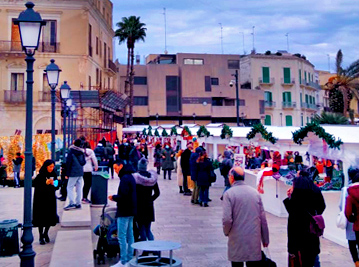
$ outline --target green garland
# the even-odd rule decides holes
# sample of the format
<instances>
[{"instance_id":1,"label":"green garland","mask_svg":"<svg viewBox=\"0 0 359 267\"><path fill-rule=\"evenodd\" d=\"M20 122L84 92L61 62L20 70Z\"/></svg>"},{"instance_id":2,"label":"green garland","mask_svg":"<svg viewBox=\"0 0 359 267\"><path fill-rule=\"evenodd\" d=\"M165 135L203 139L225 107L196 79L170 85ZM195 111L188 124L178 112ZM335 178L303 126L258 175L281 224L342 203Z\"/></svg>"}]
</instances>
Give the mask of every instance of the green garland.
<instances>
[{"instance_id":1,"label":"green garland","mask_svg":"<svg viewBox=\"0 0 359 267\"><path fill-rule=\"evenodd\" d=\"M161 135L164 137L168 137L169 136L166 130L164 128Z\"/></svg>"},{"instance_id":2,"label":"green garland","mask_svg":"<svg viewBox=\"0 0 359 267\"><path fill-rule=\"evenodd\" d=\"M147 132L145 127L142 132L143 137L144 136L147 136Z\"/></svg>"},{"instance_id":3,"label":"green garland","mask_svg":"<svg viewBox=\"0 0 359 267\"><path fill-rule=\"evenodd\" d=\"M319 138L323 139L327 143L330 148L336 149L340 149L340 145L343 144L343 143L339 137L337 141L336 141L335 137L332 135L326 132L324 128L323 128L318 124L314 122L310 123L309 123L305 126L294 132L292 132L293 136L293 141L296 143L301 145L305 137L307 137L308 132L312 132L316 134Z\"/></svg>"},{"instance_id":4,"label":"green garland","mask_svg":"<svg viewBox=\"0 0 359 267\"><path fill-rule=\"evenodd\" d=\"M192 134L189 128L187 127L189 126L185 126L181 134L184 138L186 132L189 136L192 136Z\"/></svg>"},{"instance_id":5,"label":"green garland","mask_svg":"<svg viewBox=\"0 0 359 267\"><path fill-rule=\"evenodd\" d=\"M230 138L233 136L233 132L228 125L224 124L222 129L221 136L220 134L221 139Z\"/></svg>"},{"instance_id":6,"label":"green garland","mask_svg":"<svg viewBox=\"0 0 359 267\"><path fill-rule=\"evenodd\" d=\"M148 128L148 136L153 136L152 132L152 128L150 125Z\"/></svg>"},{"instance_id":7,"label":"green garland","mask_svg":"<svg viewBox=\"0 0 359 267\"><path fill-rule=\"evenodd\" d=\"M251 128L251 131L247 134L246 138L249 140L254 138L257 133L260 133L263 139L273 144L275 144L278 140L278 138L273 137L272 132L268 132L266 128L263 126L264 125L260 123L255 125Z\"/></svg>"},{"instance_id":8,"label":"green garland","mask_svg":"<svg viewBox=\"0 0 359 267\"><path fill-rule=\"evenodd\" d=\"M160 135L158 131L158 129L156 129L154 133L155 136L160 137Z\"/></svg>"},{"instance_id":9,"label":"green garland","mask_svg":"<svg viewBox=\"0 0 359 267\"><path fill-rule=\"evenodd\" d=\"M197 136L200 137L208 137L210 136L210 132L208 131L204 125L202 125L197 132Z\"/></svg>"},{"instance_id":10,"label":"green garland","mask_svg":"<svg viewBox=\"0 0 359 267\"><path fill-rule=\"evenodd\" d=\"M171 129L170 135L172 136L173 135L177 136L178 135L176 126L173 126Z\"/></svg>"}]
</instances>

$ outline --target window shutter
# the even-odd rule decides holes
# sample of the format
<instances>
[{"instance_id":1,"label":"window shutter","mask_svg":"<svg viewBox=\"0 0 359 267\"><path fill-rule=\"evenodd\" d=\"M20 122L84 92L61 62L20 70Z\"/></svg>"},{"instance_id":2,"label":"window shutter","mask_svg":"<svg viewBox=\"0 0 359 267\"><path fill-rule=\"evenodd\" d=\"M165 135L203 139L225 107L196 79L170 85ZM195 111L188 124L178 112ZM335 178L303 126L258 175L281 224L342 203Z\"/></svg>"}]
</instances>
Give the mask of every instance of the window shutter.
<instances>
[{"instance_id":1,"label":"window shutter","mask_svg":"<svg viewBox=\"0 0 359 267\"><path fill-rule=\"evenodd\" d=\"M271 116L270 115L266 115L265 118L264 124L267 125L271 125Z\"/></svg>"},{"instance_id":2,"label":"window shutter","mask_svg":"<svg viewBox=\"0 0 359 267\"><path fill-rule=\"evenodd\" d=\"M269 67L262 67L262 73L263 83L269 83L270 81L270 76Z\"/></svg>"},{"instance_id":3,"label":"window shutter","mask_svg":"<svg viewBox=\"0 0 359 267\"><path fill-rule=\"evenodd\" d=\"M302 84L302 73L300 68L299 71L299 83Z\"/></svg>"},{"instance_id":4,"label":"window shutter","mask_svg":"<svg viewBox=\"0 0 359 267\"><path fill-rule=\"evenodd\" d=\"M284 79L284 83L288 84L291 83L290 70L290 68L283 68Z\"/></svg>"},{"instance_id":5,"label":"window shutter","mask_svg":"<svg viewBox=\"0 0 359 267\"><path fill-rule=\"evenodd\" d=\"M286 118L286 126L292 126L292 116L291 115L287 115Z\"/></svg>"}]
</instances>

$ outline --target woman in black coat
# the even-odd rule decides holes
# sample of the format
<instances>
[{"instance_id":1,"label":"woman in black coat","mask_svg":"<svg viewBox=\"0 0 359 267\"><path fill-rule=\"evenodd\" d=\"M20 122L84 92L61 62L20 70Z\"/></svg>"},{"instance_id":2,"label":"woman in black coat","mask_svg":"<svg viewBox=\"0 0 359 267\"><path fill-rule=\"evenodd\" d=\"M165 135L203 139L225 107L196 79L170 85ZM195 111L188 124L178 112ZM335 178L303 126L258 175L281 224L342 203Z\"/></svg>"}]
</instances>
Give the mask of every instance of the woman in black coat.
<instances>
[{"instance_id":1,"label":"woman in black coat","mask_svg":"<svg viewBox=\"0 0 359 267\"><path fill-rule=\"evenodd\" d=\"M311 180L307 171L301 171L298 178L294 179L293 184L293 188L288 189L288 197L283 202L289 214L288 221L288 226L287 230L288 234L288 251L290 259L296 260L299 256L301 258L303 267L313 267L316 257L320 252L320 244L319 237L309 232L311 219L312 221L311 215L319 215L323 213L326 206L325 205L324 199L320 190Z\"/></svg>"},{"instance_id":2,"label":"woman in black coat","mask_svg":"<svg viewBox=\"0 0 359 267\"><path fill-rule=\"evenodd\" d=\"M57 208L56 197L55 192L57 189L58 184L57 175L54 169L55 165L54 161L50 160L46 160L40 170L38 175L33 181L33 185L35 188L34 194L33 209L33 226L38 227L39 231L39 241L41 245L51 242L48 235L49 228L56 225L59 221L59 218L57 214Z\"/></svg>"},{"instance_id":3,"label":"woman in black coat","mask_svg":"<svg viewBox=\"0 0 359 267\"><path fill-rule=\"evenodd\" d=\"M211 184L211 173L213 170L212 162L208 159L206 151L201 151L198 158L196 162L197 162L195 173L195 177L197 185L199 188L199 202L200 206L208 207L209 195L209 188Z\"/></svg>"}]
</instances>

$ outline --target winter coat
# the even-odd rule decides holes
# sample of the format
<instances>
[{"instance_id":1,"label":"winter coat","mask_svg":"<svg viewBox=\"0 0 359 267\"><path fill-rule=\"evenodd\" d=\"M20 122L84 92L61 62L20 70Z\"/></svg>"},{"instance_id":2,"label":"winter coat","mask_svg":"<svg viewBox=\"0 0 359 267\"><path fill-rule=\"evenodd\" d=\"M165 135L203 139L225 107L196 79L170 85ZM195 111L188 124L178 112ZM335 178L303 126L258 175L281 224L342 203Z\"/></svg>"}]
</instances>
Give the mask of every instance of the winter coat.
<instances>
[{"instance_id":1,"label":"winter coat","mask_svg":"<svg viewBox=\"0 0 359 267\"><path fill-rule=\"evenodd\" d=\"M115 151L112 145L113 144L108 143L110 144L106 144L106 147L104 149L104 155L106 160L113 159L113 157L115 153Z\"/></svg>"},{"instance_id":2,"label":"winter coat","mask_svg":"<svg viewBox=\"0 0 359 267\"><path fill-rule=\"evenodd\" d=\"M236 262L258 261L261 260L261 242L269 245L269 232L266 217L261 198L257 191L248 185L243 181L235 181L231 188L224 193L223 200L223 229L225 236L228 236L228 260Z\"/></svg>"},{"instance_id":3,"label":"winter coat","mask_svg":"<svg viewBox=\"0 0 359 267\"><path fill-rule=\"evenodd\" d=\"M182 153L181 158L180 164L183 172L188 175L190 174L190 158L192 154L191 150L189 150L188 148Z\"/></svg>"},{"instance_id":4,"label":"winter coat","mask_svg":"<svg viewBox=\"0 0 359 267\"><path fill-rule=\"evenodd\" d=\"M160 193L159 188L157 182L157 173L151 171L147 172L141 172L132 174L136 182L137 207L137 214L135 218L137 222L143 223L154 222L155 220L155 215L153 202L159 197Z\"/></svg>"},{"instance_id":5,"label":"winter coat","mask_svg":"<svg viewBox=\"0 0 359 267\"><path fill-rule=\"evenodd\" d=\"M170 149L163 149L162 152L162 156L165 156L165 158L163 158L162 167L163 170L173 170L174 168L174 159L175 153L172 148L168 148Z\"/></svg>"},{"instance_id":6,"label":"winter coat","mask_svg":"<svg viewBox=\"0 0 359 267\"><path fill-rule=\"evenodd\" d=\"M288 252L291 254L296 254L299 250L301 253L303 258L312 259L314 260L316 255L320 254L320 244L319 237L310 233L309 231L310 227L311 215L322 214L324 211L326 206L320 189L314 184L312 180L302 177L298 177L293 182L293 191L290 198L287 198L283 201L286 209L289 213L287 230L288 234ZM314 265L314 261L312 265Z\"/></svg>"},{"instance_id":7,"label":"winter coat","mask_svg":"<svg viewBox=\"0 0 359 267\"><path fill-rule=\"evenodd\" d=\"M231 158L231 154L232 155L230 151L224 151L224 159L221 164L220 170L221 174L224 178L224 183L226 187L230 186L228 175L229 172L233 166L233 162Z\"/></svg>"},{"instance_id":8,"label":"winter coat","mask_svg":"<svg viewBox=\"0 0 359 267\"><path fill-rule=\"evenodd\" d=\"M46 171L41 171L32 182L35 189L34 191L33 208L33 222L34 227L55 226L59 222L59 218L57 214L57 201L55 193L57 189L52 185L47 185L46 180L50 178L57 180L57 176L55 171L49 173Z\"/></svg>"},{"instance_id":9,"label":"winter coat","mask_svg":"<svg viewBox=\"0 0 359 267\"><path fill-rule=\"evenodd\" d=\"M128 145L123 144L121 146L120 144L119 151L119 158L125 161L128 161L129 159L129 155L132 148L127 144Z\"/></svg>"},{"instance_id":10,"label":"winter coat","mask_svg":"<svg viewBox=\"0 0 359 267\"><path fill-rule=\"evenodd\" d=\"M129 155L129 161L131 165L132 165L136 172L138 169L138 161L143 157L140 151L138 150L134 147L131 151Z\"/></svg>"},{"instance_id":11,"label":"winter coat","mask_svg":"<svg viewBox=\"0 0 359 267\"><path fill-rule=\"evenodd\" d=\"M99 158L101 162L105 157L105 149L102 144L99 143L97 147L94 150L94 152L97 158Z\"/></svg>"},{"instance_id":12,"label":"winter coat","mask_svg":"<svg viewBox=\"0 0 359 267\"><path fill-rule=\"evenodd\" d=\"M196 170L197 160L199 156L199 154L202 150L202 149L198 147L199 148L196 148L195 152L191 154L190 159L190 167L191 177L192 181L196 181L195 178L196 180L195 174Z\"/></svg>"},{"instance_id":13,"label":"winter coat","mask_svg":"<svg viewBox=\"0 0 359 267\"><path fill-rule=\"evenodd\" d=\"M355 231L359 231L359 183L352 183L348 188L348 195L346 199L345 211L345 215L349 222L350 222L354 223L353 230Z\"/></svg>"},{"instance_id":14,"label":"winter coat","mask_svg":"<svg viewBox=\"0 0 359 267\"><path fill-rule=\"evenodd\" d=\"M208 158L203 161L205 162L198 162L196 166L196 169L194 175L195 181L197 182L197 186L210 186L211 184L211 180L210 176L211 174L211 170L213 170L212 162L208 159Z\"/></svg>"},{"instance_id":15,"label":"winter coat","mask_svg":"<svg viewBox=\"0 0 359 267\"><path fill-rule=\"evenodd\" d=\"M71 177L82 177L84 172L83 169L84 164L83 166L79 163L81 162L80 157L84 157L85 160L84 150L83 149L73 145L74 146L70 146L70 150L66 159L66 176Z\"/></svg>"},{"instance_id":16,"label":"winter coat","mask_svg":"<svg viewBox=\"0 0 359 267\"><path fill-rule=\"evenodd\" d=\"M187 179L187 177L184 177L181 165L181 161L183 153L182 154L179 158L178 156L177 163L177 180L178 186L183 186L183 179Z\"/></svg>"},{"instance_id":17,"label":"winter coat","mask_svg":"<svg viewBox=\"0 0 359 267\"><path fill-rule=\"evenodd\" d=\"M19 157L15 157L17 158L12 160L14 165L13 170L15 172L20 172L21 170L21 165L23 161L23 159L20 155Z\"/></svg>"},{"instance_id":18,"label":"winter coat","mask_svg":"<svg viewBox=\"0 0 359 267\"><path fill-rule=\"evenodd\" d=\"M155 148L154 155L155 162L154 163L154 167L161 167L162 163L161 165L162 161L162 148Z\"/></svg>"},{"instance_id":19,"label":"winter coat","mask_svg":"<svg viewBox=\"0 0 359 267\"><path fill-rule=\"evenodd\" d=\"M94 152L92 149L86 148L85 151L85 155L86 163L83 167L83 171L86 172L91 172L95 169L98 169L98 162Z\"/></svg>"},{"instance_id":20,"label":"winter coat","mask_svg":"<svg viewBox=\"0 0 359 267\"><path fill-rule=\"evenodd\" d=\"M346 239L349 240L354 240L355 242L356 238L355 233L353 229L354 224L353 223L348 221L346 227ZM346 189L345 191L343 190L348 188L342 188L341 193L340 201L339 206L340 211L343 211L341 210L345 209L345 203L343 207L342 202L343 198L346 199L348 195L348 191ZM347 201L343 202L346 203L346 202Z\"/></svg>"},{"instance_id":21,"label":"winter coat","mask_svg":"<svg viewBox=\"0 0 359 267\"><path fill-rule=\"evenodd\" d=\"M126 217L135 216L137 213L137 204L136 187L136 183L134 178L132 174L134 169L130 164L126 164L121 170L119 174L120 179L120 183L119 185L117 194L112 196L113 201L117 202L117 208L116 217Z\"/></svg>"}]
</instances>

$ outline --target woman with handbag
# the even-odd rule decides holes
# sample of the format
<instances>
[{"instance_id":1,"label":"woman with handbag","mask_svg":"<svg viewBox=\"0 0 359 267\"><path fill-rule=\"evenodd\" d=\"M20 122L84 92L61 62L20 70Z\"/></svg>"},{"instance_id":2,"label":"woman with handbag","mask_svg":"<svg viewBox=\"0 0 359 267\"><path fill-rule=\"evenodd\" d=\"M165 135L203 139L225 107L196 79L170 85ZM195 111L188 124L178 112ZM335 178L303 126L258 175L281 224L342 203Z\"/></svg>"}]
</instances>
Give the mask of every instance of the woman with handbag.
<instances>
[{"instance_id":1,"label":"woman with handbag","mask_svg":"<svg viewBox=\"0 0 359 267\"><path fill-rule=\"evenodd\" d=\"M298 177L293 180L293 187L290 188L287 193L288 197L283 202L289 214L287 231L288 235L288 242L289 264L290 267L313 267L316 259L320 252L320 245L319 236L311 232L310 225L313 220L313 216L322 214L325 208L325 204L324 199L320 190L313 182L310 178L308 172L301 170Z\"/></svg>"},{"instance_id":2,"label":"woman with handbag","mask_svg":"<svg viewBox=\"0 0 359 267\"><path fill-rule=\"evenodd\" d=\"M212 175L213 169L212 162L208 159L206 151L201 151L197 160L196 170L195 173L195 177L197 184L199 188L199 205L201 206L208 207L209 197L209 187L211 184L213 180L213 176Z\"/></svg>"}]
</instances>

